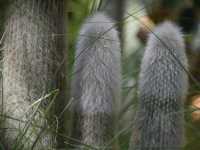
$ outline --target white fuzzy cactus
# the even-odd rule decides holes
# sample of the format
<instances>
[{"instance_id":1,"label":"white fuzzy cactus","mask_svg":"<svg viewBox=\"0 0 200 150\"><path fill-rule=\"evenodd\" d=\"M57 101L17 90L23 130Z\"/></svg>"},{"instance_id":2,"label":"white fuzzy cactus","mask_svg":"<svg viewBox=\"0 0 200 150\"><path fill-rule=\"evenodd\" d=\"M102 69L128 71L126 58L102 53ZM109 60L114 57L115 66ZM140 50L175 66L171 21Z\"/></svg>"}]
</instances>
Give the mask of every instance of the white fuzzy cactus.
<instances>
[{"instance_id":1,"label":"white fuzzy cactus","mask_svg":"<svg viewBox=\"0 0 200 150\"><path fill-rule=\"evenodd\" d=\"M60 69L61 63L64 59L66 51L60 46L63 44L64 38L54 36L54 34L61 34L63 28L61 23L63 19L62 17L63 11L63 0L56 1L52 0L45 1L41 0L15 0L10 3L8 13L9 15L6 22L6 30L3 55L3 97L4 101L2 106L5 119L2 124L3 128L5 128L3 137L6 149L31 149L43 150L46 149L51 149L56 146L55 137L52 128L54 122L47 118L53 118L54 111L53 107L49 112L51 98L43 98L44 97L56 89L61 91L55 101L56 106L61 101L64 106L64 100L60 98L64 94L61 83L65 82L63 75L64 70ZM36 107L42 98L42 105L38 110ZM39 102L33 106L33 105L37 100ZM56 72L58 68L62 71Z\"/></svg>"},{"instance_id":2,"label":"white fuzzy cactus","mask_svg":"<svg viewBox=\"0 0 200 150\"><path fill-rule=\"evenodd\" d=\"M77 45L75 60L75 70L74 68L75 75L73 83L73 92L75 115L78 118L75 118L76 122L76 129L78 133L75 137L80 139L82 143L96 147L102 147L106 146L111 139L112 135L113 126L112 126L114 114L113 106L119 97L120 95L120 89L121 69L120 60L121 62L120 53L120 46L118 34L116 30L115 25L111 19L107 17L104 13L99 12L88 18L84 24L81 29L80 34Z\"/></svg>"},{"instance_id":3,"label":"white fuzzy cactus","mask_svg":"<svg viewBox=\"0 0 200 150\"><path fill-rule=\"evenodd\" d=\"M134 127L133 136L130 145L130 150L180 150L183 145L183 137L184 114L183 109L184 99L186 95L187 91L187 74L183 68L187 68L187 61L185 53L184 41L183 40L182 35L179 29L176 25L172 23L167 21L157 26L149 38L142 62L140 75L139 82L139 105Z\"/></svg>"}]
</instances>

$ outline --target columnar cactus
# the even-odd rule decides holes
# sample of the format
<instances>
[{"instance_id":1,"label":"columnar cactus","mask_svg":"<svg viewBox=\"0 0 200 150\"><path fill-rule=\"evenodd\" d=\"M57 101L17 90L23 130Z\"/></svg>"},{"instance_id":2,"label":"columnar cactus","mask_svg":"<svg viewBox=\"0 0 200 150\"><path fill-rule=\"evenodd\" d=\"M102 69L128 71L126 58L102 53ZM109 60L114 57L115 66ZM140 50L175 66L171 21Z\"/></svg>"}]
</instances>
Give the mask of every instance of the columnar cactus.
<instances>
[{"instance_id":1,"label":"columnar cactus","mask_svg":"<svg viewBox=\"0 0 200 150\"><path fill-rule=\"evenodd\" d=\"M119 40L118 33L115 28L115 25L111 19L107 17L104 13L99 12L95 14L91 17L87 19L85 23L82 27L77 45L75 60L75 67L74 71L75 75L73 83L73 89L74 107L76 119L76 131L79 135L75 137L80 139L82 143L95 147L102 147L106 146L111 139L112 135L113 126L112 126L114 114L113 106L118 98L119 98L120 90L121 67L120 62L120 45Z\"/></svg>"},{"instance_id":2,"label":"columnar cactus","mask_svg":"<svg viewBox=\"0 0 200 150\"><path fill-rule=\"evenodd\" d=\"M19 150L22 145L24 149L32 149L34 148L39 150L46 149L52 149L55 145L55 138L50 127L54 123L48 124L47 122L47 118L54 118L48 116L42 115L39 113L34 114L35 109L32 110L31 104L56 89L60 89L59 98L63 105L65 100L60 98L63 93L62 84L65 80L63 75L65 72L61 69L65 67L62 62L65 58L65 51L63 45L64 38L60 37L54 36L63 32L63 0L56 1L52 0L45 1L41 0L13 0L9 7L8 17L5 32L5 36L3 66L3 110L5 115L7 116L4 122L5 140L6 149L15 149L17 145ZM46 98L44 105L45 105L48 100ZM56 105L59 101L56 98ZM41 108L39 112L41 112ZM9 119L14 118L16 119Z\"/></svg>"},{"instance_id":3,"label":"columnar cactus","mask_svg":"<svg viewBox=\"0 0 200 150\"><path fill-rule=\"evenodd\" d=\"M133 136L131 140L130 146L130 150L180 150L183 145L183 132L184 114L183 109L184 99L186 95L187 87L187 74L183 68L187 68L187 61L185 53L184 43L181 32L177 26L170 22L165 22L160 25L158 25L150 36L147 45L142 62L140 75L139 80L139 104L135 122Z\"/></svg>"}]
</instances>

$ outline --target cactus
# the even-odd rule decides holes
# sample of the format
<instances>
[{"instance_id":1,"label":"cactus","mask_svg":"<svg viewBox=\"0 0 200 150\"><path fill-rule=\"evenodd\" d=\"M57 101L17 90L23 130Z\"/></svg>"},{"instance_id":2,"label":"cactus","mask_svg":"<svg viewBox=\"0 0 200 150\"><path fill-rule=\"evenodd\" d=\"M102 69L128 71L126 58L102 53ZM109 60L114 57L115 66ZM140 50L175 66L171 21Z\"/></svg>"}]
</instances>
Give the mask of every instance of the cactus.
<instances>
[{"instance_id":1,"label":"cactus","mask_svg":"<svg viewBox=\"0 0 200 150\"><path fill-rule=\"evenodd\" d=\"M63 23L62 25L63 0L56 2L52 0L45 1L41 0L33 1L35 0L14 0L9 7L9 16L7 20L4 48L3 75L3 99L4 97L3 110L5 115L15 119L6 118L4 123L5 131L5 141L6 149L15 149L17 146L26 149L33 149L34 146L37 150L46 149L52 149L55 145L55 137L53 135L51 127L53 123L47 123L47 118L53 118L52 115L53 111L48 112L49 116L45 116L43 111L42 110L47 108L46 103L50 98L43 100L44 107L38 110L43 113L33 113L35 110L35 106L32 110L31 104L45 95L46 95L58 88L62 91L60 84L63 82L63 71L57 71L60 67L65 55L64 48L62 46L63 38L59 37L59 39L53 35L63 33L62 29ZM63 99L60 100L64 103Z\"/></svg>"},{"instance_id":2,"label":"cactus","mask_svg":"<svg viewBox=\"0 0 200 150\"><path fill-rule=\"evenodd\" d=\"M112 136L114 114L113 105L115 105L116 101L119 97L120 91L121 66L120 61L120 45L119 40L118 33L115 28L113 21L102 12L99 12L90 17L87 19L80 32L80 36L77 45L75 60L75 65L74 70L75 74L74 79L72 85L73 86L72 95L74 99L74 105L73 105L76 116L76 133L75 138L79 139L83 143L95 147L102 147L106 146L111 139Z\"/></svg>"},{"instance_id":3,"label":"cactus","mask_svg":"<svg viewBox=\"0 0 200 150\"><path fill-rule=\"evenodd\" d=\"M138 109L135 120L133 135L130 145L130 150L180 150L182 146L184 137L183 122L184 124L184 114L183 110L184 106L184 101L186 94L188 85L187 80L187 74L184 68L187 68L187 59L186 59L184 43L180 30L177 26L170 22L166 21L155 28L154 32L150 35L144 55L142 62L140 75L139 80L139 104Z\"/></svg>"}]
</instances>

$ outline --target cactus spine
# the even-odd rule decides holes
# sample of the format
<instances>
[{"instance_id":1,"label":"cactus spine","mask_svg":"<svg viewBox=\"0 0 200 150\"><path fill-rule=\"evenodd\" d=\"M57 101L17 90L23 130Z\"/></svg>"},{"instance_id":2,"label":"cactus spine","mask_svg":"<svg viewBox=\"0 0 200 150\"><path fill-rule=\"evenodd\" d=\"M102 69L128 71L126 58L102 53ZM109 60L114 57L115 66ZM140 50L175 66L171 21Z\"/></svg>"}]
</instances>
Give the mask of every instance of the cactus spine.
<instances>
[{"instance_id":1,"label":"cactus spine","mask_svg":"<svg viewBox=\"0 0 200 150\"><path fill-rule=\"evenodd\" d=\"M80 36L77 45L75 60L75 66L74 70L75 74L73 84L72 83L73 89L74 106L76 117L77 128L79 135L75 138L79 138L82 143L96 147L102 147L106 146L111 138L112 134L113 126L112 126L114 114L113 107L115 103L117 98L119 98L120 90L121 67L120 62L120 47L118 34L115 28L113 21L109 18L102 12L99 12L90 17L87 19L80 32Z\"/></svg>"},{"instance_id":2,"label":"cactus spine","mask_svg":"<svg viewBox=\"0 0 200 150\"><path fill-rule=\"evenodd\" d=\"M154 34L152 33L149 38L142 62L140 75L139 82L139 109L137 113L135 123L133 135L130 145L130 150L134 149L135 150L180 150L182 145L183 137L183 124L184 119L183 104L187 89L187 73L184 71L183 66L187 68L187 62L184 45L183 39L180 31L177 26L170 22L167 21L157 26L154 31ZM173 57L175 55L176 59ZM181 67L180 62L182 65Z\"/></svg>"}]
</instances>

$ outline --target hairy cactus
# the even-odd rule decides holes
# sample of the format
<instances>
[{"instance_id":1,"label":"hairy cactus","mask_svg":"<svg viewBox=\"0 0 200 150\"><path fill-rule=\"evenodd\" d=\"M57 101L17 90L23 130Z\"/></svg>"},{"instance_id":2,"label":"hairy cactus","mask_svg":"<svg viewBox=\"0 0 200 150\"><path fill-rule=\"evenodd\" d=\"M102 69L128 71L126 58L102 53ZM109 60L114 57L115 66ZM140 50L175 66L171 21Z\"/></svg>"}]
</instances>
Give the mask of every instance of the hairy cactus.
<instances>
[{"instance_id":1,"label":"hairy cactus","mask_svg":"<svg viewBox=\"0 0 200 150\"><path fill-rule=\"evenodd\" d=\"M63 38L59 37L59 39L53 35L63 33L62 26L63 0L56 2L52 0L45 1L41 0L33 1L35 0L14 0L9 7L9 16L7 20L4 48L3 75L3 100L4 98L3 108L4 114L7 116L4 122L5 132L4 140L5 140L6 149L20 149L19 147L26 149L33 149L33 147L38 150L47 149L52 149L55 145L55 137L53 134L51 127L53 123L49 124L50 118L48 115L52 116L51 111L45 116L47 106L43 107L45 110L39 109L38 113L34 113L35 108L29 106L42 97L51 93L57 88L61 91L59 96L64 93L61 88L61 83L64 82L63 71L58 71L65 56L65 52L63 46ZM49 104L45 102L52 100L51 97L43 99L44 105ZM64 99L60 99L64 105ZM56 105L58 101L56 98Z\"/></svg>"},{"instance_id":2,"label":"hairy cactus","mask_svg":"<svg viewBox=\"0 0 200 150\"><path fill-rule=\"evenodd\" d=\"M109 18L103 13L100 12L87 19L80 32L80 36L77 45L75 60L75 66L74 70L75 74L74 80L72 84L73 88L74 108L76 116L76 133L75 137L79 139L83 143L95 147L102 147L106 146L111 139L113 127L112 125L113 121L114 113L113 106L118 98L119 98L120 90L121 67L120 62L120 47L118 34L115 28L113 21Z\"/></svg>"},{"instance_id":3,"label":"hairy cactus","mask_svg":"<svg viewBox=\"0 0 200 150\"><path fill-rule=\"evenodd\" d=\"M186 94L187 88L187 74L183 68L187 68L187 61L185 53L184 42L180 31L177 26L170 22L165 22L156 27L153 33L150 35L142 62L139 83L139 104L135 122L133 136L131 140L130 146L130 150L134 149L135 150L177 150L181 149L183 140L183 136L184 130L183 131L184 115L183 109L184 99Z\"/></svg>"}]
</instances>

